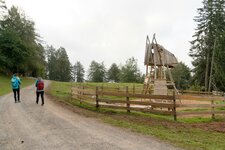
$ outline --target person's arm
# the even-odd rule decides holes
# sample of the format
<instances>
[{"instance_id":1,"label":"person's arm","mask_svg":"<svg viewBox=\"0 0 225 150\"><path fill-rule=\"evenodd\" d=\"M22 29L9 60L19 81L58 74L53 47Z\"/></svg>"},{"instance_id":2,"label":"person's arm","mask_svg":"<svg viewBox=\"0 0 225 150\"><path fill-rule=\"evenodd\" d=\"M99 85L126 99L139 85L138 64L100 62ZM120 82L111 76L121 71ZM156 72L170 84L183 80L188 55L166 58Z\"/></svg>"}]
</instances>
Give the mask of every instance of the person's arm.
<instances>
[{"instance_id":1,"label":"person's arm","mask_svg":"<svg viewBox=\"0 0 225 150\"><path fill-rule=\"evenodd\" d=\"M19 77L18 80L19 85L21 85L21 79Z\"/></svg>"}]
</instances>

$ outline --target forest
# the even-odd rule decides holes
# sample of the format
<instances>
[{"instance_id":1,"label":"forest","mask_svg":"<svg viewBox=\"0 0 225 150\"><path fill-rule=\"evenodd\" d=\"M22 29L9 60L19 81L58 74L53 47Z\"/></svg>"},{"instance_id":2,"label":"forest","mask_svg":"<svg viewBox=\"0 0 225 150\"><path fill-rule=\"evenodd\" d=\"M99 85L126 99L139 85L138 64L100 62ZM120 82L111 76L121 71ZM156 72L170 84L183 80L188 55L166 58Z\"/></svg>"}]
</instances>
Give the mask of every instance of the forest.
<instances>
[{"instance_id":1,"label":"forest","mask_svg":"<svg viewBox=\"0 0 225 150\"><path fill-rule=\"evenodd\" d=\"M56 49L54 46L46 44L36 30L34 21L27 17L24 11L15 6L8 8L4 0L0 0L0 9L1 13L0 20L0 74L9 76L14 73L18 73L23 76L30 76L35 77L40 76L46 79L69 82L71 81L80 82L124 82L143 83L145 76L145 74L141 72L137 64L137 59L134 57L129 58L122 64L112 63L110 67L106 69L104 62L96 62L94 59L89 66L86 73L81 61L77 60L75 64L71 64L66 49L62 46ZM202 0L202 7L197 9L197 15L193 16L193 20L196 24L195 33L194 31L192 39L190 42L190 49L189 54L192 58L192 62L193 68L189 68L184 62L179 62L176 68L171 71L176 85L178 89L186 89L208 91L216 90L221 91L225 91L225 61L222 59L225 58L225 0Z\"/></svg>"}]
</instances>

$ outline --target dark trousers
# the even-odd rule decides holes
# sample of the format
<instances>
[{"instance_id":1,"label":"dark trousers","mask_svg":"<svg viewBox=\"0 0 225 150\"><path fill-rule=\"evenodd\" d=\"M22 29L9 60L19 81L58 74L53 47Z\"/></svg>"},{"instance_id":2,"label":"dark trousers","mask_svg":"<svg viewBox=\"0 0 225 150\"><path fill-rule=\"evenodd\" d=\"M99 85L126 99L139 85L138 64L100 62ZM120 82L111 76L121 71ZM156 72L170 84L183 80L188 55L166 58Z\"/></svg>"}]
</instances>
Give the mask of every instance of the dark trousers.
<instances>
[{"instance_id":1,"label":"dark trousers","mask_svg":"<svg viewBox=\"0 0 225 150\"><path fill-rule=\"evenodd\" d=\"M19 88L17 89L13 89L14 97L16 103L18 99L19 102L20 100L20 89Z\"/></svg>"},{"instance_id":2,"label":"dark trousers","mask_svg":"<svg viewBox=\"0 0 225 150\"><path fill-rule=\"evenodd\" d=\"M40 91L39 93L37 90L36 94L37 98L36 96L36 103L38 103L39 99L39 95L41 95L42 103L43 106L44 102L44 91Z\"/></svg>"}]
</instances>

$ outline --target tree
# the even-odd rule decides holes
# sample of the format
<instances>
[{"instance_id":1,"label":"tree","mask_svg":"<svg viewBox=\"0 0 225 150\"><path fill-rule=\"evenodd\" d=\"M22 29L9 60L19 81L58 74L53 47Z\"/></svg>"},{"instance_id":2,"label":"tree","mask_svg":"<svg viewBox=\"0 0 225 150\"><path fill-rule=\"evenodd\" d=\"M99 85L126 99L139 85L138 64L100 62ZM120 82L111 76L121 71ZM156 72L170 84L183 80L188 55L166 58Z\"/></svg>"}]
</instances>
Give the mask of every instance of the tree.
<instances>
[{"instance_id":1,"label":"tree","mask_svg":"<svg viewBox=\"0 0 225 150\"><path fill-rule=\"evenodd\" d=\"M59 81L71 81L72 77L71 71L72 72L71 68L71 64L69 60L68 56L65 49L62 47L60 47L56 52L56 57L57 63L56 61L57 66L55 66L56 68L56 80Z\"/></svg>"},{"instance_id":2,"label":"tree","mask_svg":"<svg viewBox=\"0 0 225 150\"><path fill-rule=\"evenodd\" d=\"M113 63L109 69L108 72L108 80L111 80L115 82L119 82L119 78L120 70L118 66L114 63Z\"/></svg>"},{"instance_id":3,"label":"tree","mask_svg":"<svg viewBox=\"0 0 225 150\"><path fill-rule=\"evenodd\" d=\"M1 21L0 28L0 46L1 56L0 54L1 59L0 64L5 73L9 73L16 72L22 73L25 75L26 72L33 72L34 67L32 66L36 66L35 69L35 74L41 71L38 69L43 68L43 66L36 67L37 61L33 62L34 58L41 58L37 56L39 54L40 50L40 43L37 43L38 39L38 35L36 34L34 26L34 22L26 18L25 13L21 13L18 9L17 7L13 6L8 10L8 14L3 16L3 20ZM35 60L39 61L43 60L37 59Z\"/></svg>"},{"instance_id":4,"label":"tree","mask_svg":"<svg viewBox=\"0 0 225 150\"><path fill-rule=\"evenodd\" d=\"M222 34L222 36L218 38L218 44L216 45L215 52L215 59L213 64L214 68L214 72L212 78L212 84L213 82L212 86L214 90L220 90L225 91L225 60L224 62L225 54L225 41L224 43L225 37L225 32L223 36Z\"/></svg>"},{"instance_id":5,"label":"tree","mask_svg":"<svg viewBox=\"0 0 225 150\"><path fill-rule=\"evenodd\" d=\"M55 48L51 46L49 46L47 51L48 55L48 75L49 79L59 81L71 81L72 77L72 68L67 54L65 49L62 47L61 47L57 50L55 50Z\"/></svg>"},{"instance_id":6,"label":"tree","mask_svg":"<svg viewBox=\"0 0 225 150\"><path fill-rule=\"evenodd\" d=\"M47 50L46 48L47 54L47 73L48 79L54 80L55 78L56 80L56 75L57 65L56 67L57 62L56 55L55 56L56 51L54 47L52 46L47 46Z\"/></svg>"},{"instance_id":7,"label":"tree","mask_svg":"<svg viewBox=\"0 0 225 150\"><path fill-rule=\"evenodd\" d=\"M77 61L74 66L73 68L74 70L74 78L76 82L83 82L84 80L84 73L85 73L83 65L78 61Z\"/></svg>"},{"instance_id":8,"label":"tree","mask_svg":"<svg viewBox=\"0 0 225 150\"><path fill-rule=\"evenodd\" d=\"M92 82L103 82L106 78L106 70L105 66L103 62L102 63L98 63L94 61L92 61L90 67L89 66L88 80Z\"/></svg>"},{"instance_id":9,"label":"tree","mask_svg":"<svg viewBox=\"0 0 225 150\"><path fill-rule=\"evenodd\" d=\"M143 82L142 79L142 77L141 72L140 72L138 67L137 66L137 60L133 59L135 58L133 57L131 58L130 58L127 60L125 65L123 66L122 66L120 74L120 81L123 82Z\"/></svg>"},{"instance_id":10,"label":"tree","mask_svg":"<svg viewBox=\"0 0 225 150\"><path fill-rule=\"evenodd\" d=\"M210 91L211 89L211 82L207 81L211 81L213 72L215 72L215 66L213 65L218 65L213 62L214 58L214 55L216 58L217 54L213 55L218 47L216 44L219 44L217 39L219 39L224 35L225 29L225 17L224 4L225 4L224 0L203 0L203 8L199 8L198 11L199 16L195 17L194 21L198 22L195 34L193 36L195 39L191 42L192 46L190 50L190 55L194 60L192 63L194 67L193 72L194 70L194 81L205 87L205 91ZM224 43L224 40L220 40L220 42Z\"/></svg>"},{"instance_id":11,"label":"tree","mask_svg":"<svg viewBox=\"0 0 225 150\"><path fill-rule=\"evenodd\" d=\"M189 85L191 77L190 69L183 63L181 62L179 62L175 68L171 69L171 73L174 80L175 84L178 90L179 89L184 89L184 90L189 88Z\"/></svg>"}]
</instances>

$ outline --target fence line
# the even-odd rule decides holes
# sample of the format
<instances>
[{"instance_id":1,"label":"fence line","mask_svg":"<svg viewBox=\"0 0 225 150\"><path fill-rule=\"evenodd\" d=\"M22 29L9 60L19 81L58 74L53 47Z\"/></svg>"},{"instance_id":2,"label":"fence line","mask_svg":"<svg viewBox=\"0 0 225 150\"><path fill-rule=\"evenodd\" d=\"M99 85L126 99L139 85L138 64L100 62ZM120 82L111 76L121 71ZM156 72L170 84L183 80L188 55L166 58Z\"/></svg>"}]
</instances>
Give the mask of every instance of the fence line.
<instances>
[{"instance_id":1,"label":"fence line","mask_svg":"<svg viewBox=\"0 0 225 150\"><path fill-rule=\"evenodd\" d=\"M124 87L125 88L117 87L91 86L83 85L80 85L71 87L71 92L72 98L79 100L81 102L88 103L95 106L97 108L103 108L120 109L125 110L129 113L131 111L136 111L153 113L167 115L172 115L176 121L177 116L196 115L204 115L202 114L210 115L211 113L212 118L215 118L215 114L225 114L225 103L219 104L216 102L220 101L224 101L224 96L213 95L213 92L209 93L212 95L207 95L203 92L197 95L196 92L191 91L185 92L189 94L187 94L179 95L156 95L144 94L140 88L135 88L135 86L131 87L129 92L128 86ZM194 104L188 104L194 101L198 102ZM199 103L203 101L208 103L206 104ZM180 101L175 101L177 97ZM190 93L195 93L191 96ZM183 102L187 101L188 103Z\"/></svg>"}]
</instances>

